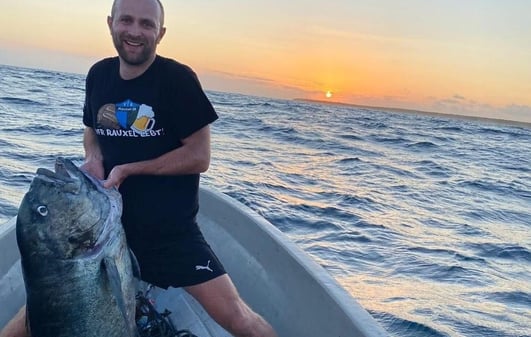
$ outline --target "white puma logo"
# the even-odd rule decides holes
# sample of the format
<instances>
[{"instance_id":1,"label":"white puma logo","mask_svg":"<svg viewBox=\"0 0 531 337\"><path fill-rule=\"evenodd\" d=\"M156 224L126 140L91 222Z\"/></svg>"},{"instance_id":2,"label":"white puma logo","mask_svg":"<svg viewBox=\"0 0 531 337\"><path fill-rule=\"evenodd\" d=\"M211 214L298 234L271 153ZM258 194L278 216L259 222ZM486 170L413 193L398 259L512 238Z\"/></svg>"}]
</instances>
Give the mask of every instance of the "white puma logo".
<instances>
[{"instance_id":1,"label":"white puma logo","mask_svg":"<svg viewBox=\"0 0 531 337\"><path fill-rule=\"evenodd\" d=\"M210 267L210 262L212 261L208 260L208 262L206 266L196 265L195 267L196 271L201 270L207 270L211 272L213 272L213 271Z\"/></svg>"}]
</instances>

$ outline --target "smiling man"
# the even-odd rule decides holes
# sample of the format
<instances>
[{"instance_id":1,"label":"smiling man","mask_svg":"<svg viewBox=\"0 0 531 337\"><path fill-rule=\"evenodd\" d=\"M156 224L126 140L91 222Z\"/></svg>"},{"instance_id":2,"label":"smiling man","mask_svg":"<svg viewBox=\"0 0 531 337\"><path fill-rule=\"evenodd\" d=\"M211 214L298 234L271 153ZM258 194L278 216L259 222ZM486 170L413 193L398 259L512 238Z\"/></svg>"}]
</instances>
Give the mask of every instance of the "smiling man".
<instances>
[{"instance_id":1,"label":"smiling man","mask_svg":"<svg viewBox=\"0 0 531 337\"><path fill-rule=\"evenodd\" d=\"M137 18L134 16L136 11L140 14L147 13L153 5L150 1L139 1L136 3L129 1L115 1L112 7L111 15L107 19L114 45L118 53L121 65L120 70L120 75L126 80L136 77L145 72L151 65L156 57L156 47L162 39L166 30L164 26L164 11L161 3L157 1L159 18L145 16Z\"/></svg>"},{"instance_id":2,"label":"smiling man","mask_svg":"<svg viewBox=\"0 0 531 337\"><path fill-rule=\"evenodd\" d=\"M103 181L106 188L118 187L123 199L122 221L129 245L139 261L142 279L163 288L184 287L220 325L236 336L276 337L271 326L243 302L221 263L203 237L195 218L199 210L198 195L200 174L208 169L210 161L210 125L218 116L205 94L194 72L188 67L174 60L157 55L156 50L165 33L164 22L164 9L159 0L115 0L107 21L118 56L104 59L93 65L87 76L85 103L83 111L85 162L82 169ZM24 308L22 309L0 336L26 336Z\"/></svg>"}]
</instances>

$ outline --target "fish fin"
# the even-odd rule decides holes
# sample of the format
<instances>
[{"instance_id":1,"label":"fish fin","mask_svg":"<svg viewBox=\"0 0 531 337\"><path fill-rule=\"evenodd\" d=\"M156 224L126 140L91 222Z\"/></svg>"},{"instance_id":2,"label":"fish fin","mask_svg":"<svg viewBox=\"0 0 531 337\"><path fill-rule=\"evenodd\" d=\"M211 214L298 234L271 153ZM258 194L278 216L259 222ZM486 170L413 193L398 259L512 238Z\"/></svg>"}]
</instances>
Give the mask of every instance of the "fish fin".
<instances>
[{"instance_id":1,"label":"fish fin","mask_svg":"<svg viewBox=\"0 0 531 337\"><path fill-rule=\"evenodd\" d=\"M118 269L114 260L109 257L105 257L102 261L102 266L108 278L109 283L111 290L112 295L113 295L120 310L124 319L124 321L129 331L129 336L137 336L134 331L130 331L131 329L127 312L123 292L121 286L121 280Z\"/></svg>"},{"instance_id":2,"label":"fish fin","mask_svg":"<svg viewBox=\"0 0 531 337\"><path fill-rule=\"evenodd\" d=\"M140 266L137 259L135 255L131 249L129 249L130 256L133 272L133 276L139 280L141 280L141 273Z\"/></svg>"}]
</instances>

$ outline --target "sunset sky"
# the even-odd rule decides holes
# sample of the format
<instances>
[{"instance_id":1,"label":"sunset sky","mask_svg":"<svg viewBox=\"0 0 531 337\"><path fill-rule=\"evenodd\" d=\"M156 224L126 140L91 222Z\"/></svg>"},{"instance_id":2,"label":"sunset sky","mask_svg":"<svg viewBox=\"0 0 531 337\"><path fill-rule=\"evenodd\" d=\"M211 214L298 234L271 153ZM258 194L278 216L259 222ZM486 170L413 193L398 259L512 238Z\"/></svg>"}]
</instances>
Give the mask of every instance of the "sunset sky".
<instances>
[{"instance_id":1,"label":"sunset sky","mask_svg":"<svg viewBox=\"0 0 531 337\"><path fill-rule=\"evenodd\" d=\"M377 0L365 1L343 0L322 1L304 0L195 0L191 1L165 0L167 34L158 49L160 54L190 65L198 74L205 89L279 98L309 98L365 105L392 107L507 119L531 122L531 0ZM77 1L67 0L3 0L0 15L0 63L85 74L91 64L101 58L115 54L106 24L112 0Z\"/></svg>"}]
</instances>

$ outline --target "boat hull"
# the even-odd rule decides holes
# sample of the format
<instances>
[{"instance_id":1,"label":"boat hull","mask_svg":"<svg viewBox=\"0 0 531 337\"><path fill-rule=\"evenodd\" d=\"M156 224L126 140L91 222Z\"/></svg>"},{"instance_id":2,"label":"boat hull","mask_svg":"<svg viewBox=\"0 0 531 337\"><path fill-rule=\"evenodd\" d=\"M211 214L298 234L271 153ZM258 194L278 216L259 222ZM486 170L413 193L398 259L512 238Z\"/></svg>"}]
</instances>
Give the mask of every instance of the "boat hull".
<instances>
[{"instance_id":1,"label":"boat hull","mask_svg":"<svg viewBox=\"0 0 531 337\"><path fill-rule=\"evenodd\" d=\"M224 194L202 187L200 191L200 211L198 220L205 237L222 262L245 301L275 327L280 336L311 336L372 337L388 336L368 312L320 266L262 217L237 201ZM25 294L14 230L15 219L0 227L0 302L3 308L0 312L0 327L4 326L25 302ZM164 290L155 288L151 294L160 310L169 309L172 313L171 317L178 329L188 329L200 336L231 336L207 316L200 306L185 292L179 289Z\"/></svg>"}]
</instances>

